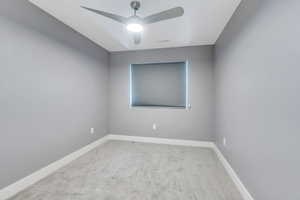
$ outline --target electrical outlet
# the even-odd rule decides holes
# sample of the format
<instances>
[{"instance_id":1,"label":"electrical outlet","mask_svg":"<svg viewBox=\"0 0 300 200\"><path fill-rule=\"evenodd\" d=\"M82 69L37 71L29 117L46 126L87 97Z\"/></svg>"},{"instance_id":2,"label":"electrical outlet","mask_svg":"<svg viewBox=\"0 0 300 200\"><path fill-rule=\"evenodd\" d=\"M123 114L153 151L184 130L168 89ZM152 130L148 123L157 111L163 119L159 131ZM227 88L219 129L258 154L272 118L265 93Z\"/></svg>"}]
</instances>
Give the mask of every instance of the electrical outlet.
<instances>
[{"instance_id":1,"label":"electrical outlet","mask_svg":"<svg viewBox=\"0 0 300 200\"><path fill-rule=\"evenodd\" d=\"M152 126L152 128L154 131L157 130L157 126L155 122Z\"/></svg>"},{"instance_id":2,"label":"electrical outlet","mask_svg":"<svg viewBox=\"0 0 300 200\"><path fill-rule=\"evenodd\" d=\"M95 132L94 128L90 128L90 134L94 134L94 130Z\"/></svg>"},{"instance_id":3,"label":"electrical outlet","mask_svg":"<svg viewBox=\"0 0 300 200\"><path fill-rule=\"evenodd\" d=\"M223 137L223 146L226 147L227 143L226 139L227 138Z\"/></svg>"}]
</instances>

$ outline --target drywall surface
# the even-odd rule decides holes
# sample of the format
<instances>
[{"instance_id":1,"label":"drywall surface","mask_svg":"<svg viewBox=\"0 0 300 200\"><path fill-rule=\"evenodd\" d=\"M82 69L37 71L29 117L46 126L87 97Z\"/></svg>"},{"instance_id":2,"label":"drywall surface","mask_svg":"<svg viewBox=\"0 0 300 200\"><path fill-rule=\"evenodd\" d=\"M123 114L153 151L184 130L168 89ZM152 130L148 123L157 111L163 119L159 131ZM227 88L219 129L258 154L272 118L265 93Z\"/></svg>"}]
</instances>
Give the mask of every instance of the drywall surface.
<instances>
[{"instance_id":1,"label":"drywall surface","mask_svg":"<svg viewBox=\"0 0 300 200\"><path fill-rule=\"evenodd\" d=\"M213 46L202 46L198 47L189 47L166 49L120 52L110 53L109 89L109 133L114 134L120 134L140 136L145 136L182 139L190 139L212 141L213 139L212 123L213 97L213 64L212 60ZM173 62L176 61L188 61L188 98L191 105L191 109L161 108L142 108L130 107L130 79L129 66L132 64L166 62ZM154 122L157 126L156 132L152 128Z\"/></svg>"},{"instance_id":2,"label":"drywall surface","mask_svg":"<svg viewBox=\"0 0 300 200\"><path fill-rule=\"evenodd\" d=\"M108 52L94 44L24 0L2 0L0 8L0 36L1 40L0 51L0 132L1 136L0 143L0 189L31 173L101 137L106 134L107 116L106 104L107 90ZM96 128L94 135L90 135L90 127Z\"/></svg>"},{"instance_id":3,"label":"drywall surface","mask_svg":"<svg viewBox=\"0 0 300 200\"><path fill-rule=\"evenodd\" d=\"M283 199L294 200L300 199L299 181L300 175L300 159L299 155L300 147L299 143L300 137L299 133L300 127L300 72L299 61L300 55L299 42L300 28L299 23L300 1L296 0L244 0L239 7L218 41L216 45L216 70L215 77L217 89L216 95L217 105L216 112L217 120L216 129L218 145L253 196L257 200L279 200ZM223 136L227 138L227 147L222 146Z\"/></svg>"}]
</instances>

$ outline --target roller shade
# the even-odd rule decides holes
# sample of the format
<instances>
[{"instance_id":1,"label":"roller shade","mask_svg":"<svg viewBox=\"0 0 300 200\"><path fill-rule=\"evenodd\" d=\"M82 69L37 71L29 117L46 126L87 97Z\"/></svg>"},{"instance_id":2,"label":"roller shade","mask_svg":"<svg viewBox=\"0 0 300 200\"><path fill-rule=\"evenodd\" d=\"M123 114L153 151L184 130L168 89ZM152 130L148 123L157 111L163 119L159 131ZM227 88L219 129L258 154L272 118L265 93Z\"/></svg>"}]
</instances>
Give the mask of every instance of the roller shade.
<instances>
[{"instance_id":1,"label":"roller shade","mask_svg":"<svg viewBox=\"0 0 300 200\"><path fill-rule=\"evenodd\" d=\"M186 90L187 86L186 84L187 78L186 73L187 69L186 62L174 62L172 63L164 63L142 64L132 64L130 69L131 77L131 105L134 106L174 107L186 107Z\"/></svg>"}]
</instances>

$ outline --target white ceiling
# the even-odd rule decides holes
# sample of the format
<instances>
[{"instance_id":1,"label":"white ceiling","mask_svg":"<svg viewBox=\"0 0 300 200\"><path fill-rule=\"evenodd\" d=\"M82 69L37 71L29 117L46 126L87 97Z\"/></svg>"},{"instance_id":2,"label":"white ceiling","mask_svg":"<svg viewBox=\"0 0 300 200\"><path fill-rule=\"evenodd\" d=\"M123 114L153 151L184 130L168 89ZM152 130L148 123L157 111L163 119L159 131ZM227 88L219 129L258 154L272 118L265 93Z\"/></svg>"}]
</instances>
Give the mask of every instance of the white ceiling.
<instances>
[{"instance_id":1,"label":"white ceiling","mask_svg":"<svg viewBox=\"0 0 300 200\"><path fill-rule=\"evenodd\" d=\"M142 43L138 45L134 45L131 37L123 25L109 19L80 8L80 5L113 13L127 17L132 15L132 11L129 5L132 0L40 0L28 0L31 2L88 38L106 49L110 51L122 51L140 49L146 49L202 45L207 45L214 44L223 30L225 26L231 17L241 0L140 0L141 4L141 8L138 12L139 16L143 17L171 8L179 6L183 7L185 11L184 16L177 18L152 24L146 26L143 35Z\"/></svg>"}]
</instances>

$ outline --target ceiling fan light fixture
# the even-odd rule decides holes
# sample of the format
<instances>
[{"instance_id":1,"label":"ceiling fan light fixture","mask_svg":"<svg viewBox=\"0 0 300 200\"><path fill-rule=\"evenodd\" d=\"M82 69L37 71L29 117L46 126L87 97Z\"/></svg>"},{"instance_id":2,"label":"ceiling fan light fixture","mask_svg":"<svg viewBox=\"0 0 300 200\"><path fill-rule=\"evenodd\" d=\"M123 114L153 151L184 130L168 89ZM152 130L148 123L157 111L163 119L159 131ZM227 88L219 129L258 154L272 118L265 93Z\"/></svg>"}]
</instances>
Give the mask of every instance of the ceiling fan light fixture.
<instances>
[{"instance_id":1,"label":"ceiling fan light fixture","mask_svg":"<svg viewBox=\"0 0 300 200\"><path fill-rule=\"evenodd\" d=\"M142 25L138 23L129 23L128 25L127 23L126 29L131 32L137 32L135 33L139 32L142 32L144 29Z\"/></svg>"}]
</instances>

